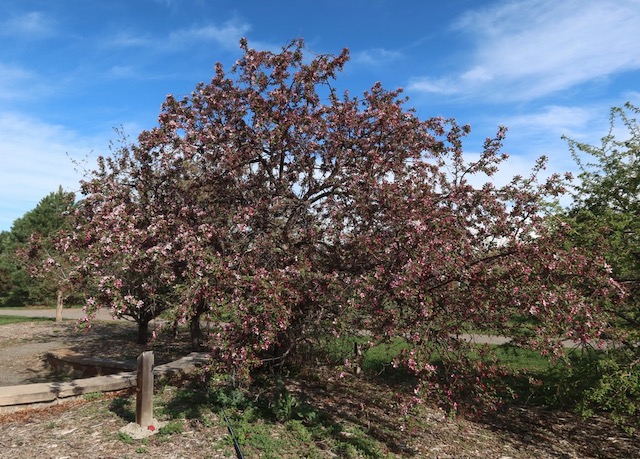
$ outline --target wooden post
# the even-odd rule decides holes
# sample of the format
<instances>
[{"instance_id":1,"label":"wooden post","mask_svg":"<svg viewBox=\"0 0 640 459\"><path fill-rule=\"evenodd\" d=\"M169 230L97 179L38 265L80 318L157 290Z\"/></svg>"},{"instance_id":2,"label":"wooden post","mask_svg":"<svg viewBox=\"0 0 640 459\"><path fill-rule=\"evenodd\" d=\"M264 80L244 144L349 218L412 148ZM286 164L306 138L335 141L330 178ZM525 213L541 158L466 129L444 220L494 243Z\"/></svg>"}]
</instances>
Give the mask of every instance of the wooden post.
<instances>
[{"instance_id":1,"label":"wooden post","mask_svg":"<svg viewBox=\"0 0 640 459\"><path fill-rule=\"evenodd\" d=\"M62 320L62 316L64 304L64 295L63 290L59 288L57 292L56 316L55 319L56 322L61 322Z\"/></svg>"},{"instance_id":2,"label":"wooden post","mask_svg":"<svg viewBox=\"0 0 640 459\"><path fill-rule=\"evenodd\" d=\"M153 395L154 381L153 372L154 358L153 351L145 351L137 358L137 378L136 401L136 423L143 428L149 427L153 422Z\"/></svg>"}]
</instances>

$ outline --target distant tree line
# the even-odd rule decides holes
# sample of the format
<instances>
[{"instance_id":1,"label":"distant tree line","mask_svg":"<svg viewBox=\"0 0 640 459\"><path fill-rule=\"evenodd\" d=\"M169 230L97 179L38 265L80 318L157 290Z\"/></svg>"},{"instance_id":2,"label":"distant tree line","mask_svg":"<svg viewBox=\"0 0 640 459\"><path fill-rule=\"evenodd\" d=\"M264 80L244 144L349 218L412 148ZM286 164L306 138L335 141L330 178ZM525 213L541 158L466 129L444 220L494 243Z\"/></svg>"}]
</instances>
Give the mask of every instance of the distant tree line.
<instances>
[{"instance_id":1,"label":"distant tree line","mask_svg":"<svg viewBox=\"0 0 640 459\"><path fill-rule=\"evenodd\" d=\"M50 279L34 275L34 265L28 262L24 255L29 249L34 238L41 240L45 249L51 246L51 238L70 223L70 212L75 204L75 195L60 188L42 198L36 207L14 221L9 231L0 231L0 306L55 305L58 295L58 285Z\"/></svg>"}]
</instances>

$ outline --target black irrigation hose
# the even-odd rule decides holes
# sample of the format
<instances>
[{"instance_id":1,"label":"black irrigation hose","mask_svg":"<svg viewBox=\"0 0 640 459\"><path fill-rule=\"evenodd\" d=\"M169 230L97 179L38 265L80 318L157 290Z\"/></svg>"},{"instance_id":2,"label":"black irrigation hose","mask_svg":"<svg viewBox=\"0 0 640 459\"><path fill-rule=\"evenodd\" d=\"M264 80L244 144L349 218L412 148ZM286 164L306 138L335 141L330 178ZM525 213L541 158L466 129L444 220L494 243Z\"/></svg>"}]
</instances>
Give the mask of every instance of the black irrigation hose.
<instances>
[{"instance_id":1,"label":"black irrigation hose","mask_svg":"<svg viewBox=\"0 0 640 459\"><path fill-rule=\"evenodd\" d=\"M233 441L234 447L236 453L237 459L244 459L244 457L239 444L236 436L226 415L224 408L222 408L223 417L227 425L228 430L231 436Z\"/></svg>"}]
</instances>

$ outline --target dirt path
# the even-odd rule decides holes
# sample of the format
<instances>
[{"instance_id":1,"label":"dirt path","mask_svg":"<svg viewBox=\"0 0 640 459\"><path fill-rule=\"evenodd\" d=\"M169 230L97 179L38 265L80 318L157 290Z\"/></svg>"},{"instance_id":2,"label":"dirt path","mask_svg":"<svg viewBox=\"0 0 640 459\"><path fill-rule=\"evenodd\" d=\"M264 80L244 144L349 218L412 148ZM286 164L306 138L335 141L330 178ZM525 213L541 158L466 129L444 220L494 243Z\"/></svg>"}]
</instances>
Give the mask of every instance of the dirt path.
<instances>
[{"instance_id":1,"label":"dirt path","mask_svg":"<svg viewBox=\"0 0 640 459\"><path fill-rule=\"evenodd\" d=\"M65 348L81 354L109 358L122 361L133 360L144 350L154 350L157 364L166 363L187 354L188 350L185 344L175 343L168 337L163 336L145 345L136 344L137 328L135 323L124 320L114 320L107 316L93 322L90 330L81 330L78 321L68 316L82 317L82 310L67 310L73 314L64 314L64 322L44 321L9 324L0 326L0 387L6 386L55 381L57 376L53 374L45 363L45 356L48 351ZM50 318L55 316L55 310L27 310L15 311L14 315L24 315L38 317L51 313Z\"/></svg>"}]
</instances>

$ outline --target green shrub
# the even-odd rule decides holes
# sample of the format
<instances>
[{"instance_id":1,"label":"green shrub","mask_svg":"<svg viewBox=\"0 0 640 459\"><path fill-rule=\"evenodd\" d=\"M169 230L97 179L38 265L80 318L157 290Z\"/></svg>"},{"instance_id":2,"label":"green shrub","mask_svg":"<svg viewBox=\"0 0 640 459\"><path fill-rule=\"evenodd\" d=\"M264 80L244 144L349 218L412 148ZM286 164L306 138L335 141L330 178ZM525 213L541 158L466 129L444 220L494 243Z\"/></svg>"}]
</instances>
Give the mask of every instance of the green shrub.
<instances>
[{"instance_id":1,"label":"green shrub","mask_svg":"<svg viewBox=\"0 0 640 459\"><path fill-rule=\"evenodd\" d=\"M588 350L571 354L565 361L557 363L547 372L542 374L542 384L537 395L541 395L543 402L553 407L574 409L585 417L604 412L610 413L615 422L630 432L636 430L640 425L639 407L640 399L640 369L637 365L640 361L638 349L620 348L607 351Z\"/></svg>"}]
</instances>

